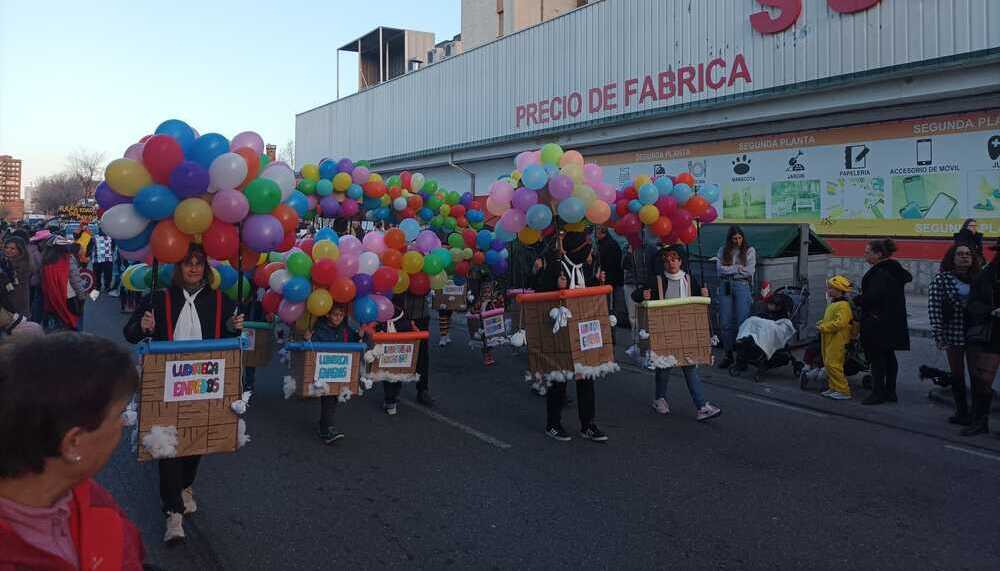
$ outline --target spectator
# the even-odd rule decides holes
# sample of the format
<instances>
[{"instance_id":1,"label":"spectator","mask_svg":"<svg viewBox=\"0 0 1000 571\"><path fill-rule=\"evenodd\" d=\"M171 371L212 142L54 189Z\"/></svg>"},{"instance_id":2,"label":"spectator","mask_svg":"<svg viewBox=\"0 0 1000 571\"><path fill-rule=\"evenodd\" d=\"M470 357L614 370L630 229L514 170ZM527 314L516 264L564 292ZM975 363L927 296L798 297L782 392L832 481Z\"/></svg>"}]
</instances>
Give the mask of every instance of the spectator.
<instances>
[{"instance_id":1,"label":"spectator","mask_svg":"<svg viewBox=\"0 0 1000 571\"><path fill-rule=\"evenodd\" d=\"M871 240L865 248L865 260L871 267L862 279L861 294L854 300L861 310L861 342L871 366L873 392L861 404L876 405L897 401L896 386L898 374L898 362L895 354L896 350L909 350L909 334L904 287L912 280L912 275L892 256L896 250L896 244L890 239Z\"/></svg>"},{"instance_id":2,"label":"spectator","mask_svg":"<svg viewBox=\"0 0 1000 571\"><path fill-rule=\"evenodd\" d=\"M976 219L970 218L964 221L960 230L952 236L955 244L963 244L969 247L972 251L979 259L980 266L985 263L983 247L983 234L978 232L978 223Z\"/></svg>"},{"instance_id":3,"label":"spectator","mask_svg":"<svg viewBox=\"0 0 1000 571\"><path fill-rule=\"evenodd\" d=\"M27 251L27 246L23 239L12 235L5 240L3 254L11 277L9 289L7 293L11 304L18 314L30 315L30 295L31 261Z\"/></svg>"},{"instance_id":4,"label":"spectator","mask_svg":"<svg viewBox=\"0 0 1000 571\"><path fill-rule=\"evenodd\" d=\"M107 339L73 332L15 341L0 347L0 569L94 569L99 561L101 569L141 570L144 554L141 536L107 491L92 480L106 463L121 440L123 413L139 383L129 353Z\"/></svg>"},{"instance_id":5,"label":"spectator","mask_svg":"<svg viewBox=\"0 0 1000 571\"><path fill-rule=\"evenodd\" d=\"M44 306L42 289L41 284L41 275L43 263L42 258L42 251L45 241L51 237L51 232L47 230L40 230L33 235L29 240L28 251L31 267L30 291L31 319L36 322L41 322L43 318L43 310Z\"/></svg>"},{"instance_id":6,"label":"spectator","mask_svg":"<svg viewBox=\"0 0 1000 571\"><path fill-rule=\"evenodd\" d=\"M116 248L111 238L104 234L99 226L95 235L89 244L89 255L93 262L93 268L95 275L95 288L102 293L110 293L112 290L112 285L114 265L117 254Z\"/></svg>"},{"instance_id":7,"label":"spectator","mask_svg":"<svg viewBox=\"0 0 1000 571\"><path fill-rule=\"evenodd\" d=\"M994 260L973 280L966 312L967 325L966 334L967 357L969 366L972 392L972 404L971 423L961 431L962 435L969 436L989 433L988 422L994 394L992 387L1000 362L1000 267L1000 255L995 246Z\"/></svg>"},{"instance_id":8,"label":"spectator","mask_svg":"<svg viewBox=\"0 0 1000 571\"><path fill-rule=\"evenodd\" d=\"M749 245L740 226L729 226L725 243L717 254L717 270L721 283L717 294L719 301L719 312L725 358L717 365L724 370L733 365L733 352L739 327L750 315L752 300L751 288L755 273L756 259L756 252L753 246Z\"/></svg>"},{"instance_id":9,"label":"spectator","mask_svg":"<svg viewBox=\"0 0 1000 571\"><path fill-rule=\"evenodd\" d=\"M822 393L823 396L835 400L850 400L851 390L845 372L845 360L847 347L851 339L853 316L847 295L853 290L853 284L845 276L837 275L827 280L827 294L829 302L822 319L816 324L821 336L821 347L823 363L828 381L828 389Z\"/></svg>"},{"instance_id":10,"label":"spectator","mask_svg":"<svg viewBox=\"0 0 1000 571\"><path fill-rule=\"evenodd\" d=\"M80 269L76 257L78 245L68 239L55 235L47 241L43 255L42 280L44 307L44 325L47 332L62 329L74 330L78 329L84 308L85 300L84 284L80 276Z\"/></svg>"},{"instance_id":11,"label":"spectator","mask_svg":"<svg viewBox=\"0 0 1000 571\"><path fill-rule=\"evenodd\" d=\"M956 414L948 419L950 423L967 426L971 423L965 385L966 339L965 311L969 297L972 283L981 270L979 258L967 244L961 243L952 246L947 252L942 261L939 272L930 284L928 303L929 318L933 336L939 348L945 351L950 369L952 388L956 409Z\"/></svg>"}]
</instances>

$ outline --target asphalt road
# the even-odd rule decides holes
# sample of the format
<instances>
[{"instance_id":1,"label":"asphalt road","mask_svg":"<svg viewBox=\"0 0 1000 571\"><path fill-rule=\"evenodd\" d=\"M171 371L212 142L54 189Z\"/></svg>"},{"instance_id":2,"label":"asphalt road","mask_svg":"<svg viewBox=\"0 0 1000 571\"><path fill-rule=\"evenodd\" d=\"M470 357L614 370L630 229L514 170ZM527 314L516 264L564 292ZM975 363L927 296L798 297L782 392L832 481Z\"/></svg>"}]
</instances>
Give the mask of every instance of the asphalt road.
<instances>
[{"instance_id":1,"label":"asphalt road","mask_svg":"<svg viewBox=\"0 0 1000 571\"><path fill-rule=\"evenodd\" d=\"M405 388L399 416L389 418L381 410L381 388L339 407L337 425L348 437L328 448L315 439L318 402L283 399L279 365L258 371L258 391L246 416L251 443L235 454L206 457L195 488L200 511L188 519L188 543L174 548L163 548L155 465L136 463L126 441L99 477L143 531L149 562L166 569L371 569L375 568L500 569L806 568L811 569L1000 569L1000 539L996 519L1000 502L1000 454L873 422L849 418L716 384L706 385L707 398L723 408L723 416L709 423L699 423L679 374L670 387L672 415L663 418L651 411L652 375L631 368L598 383L598 423L611 437L606 445L579 439L563 444L544 437L544 400L531 394L519 373L526 359L501 348L494 367L484 368L460 327L453 328L454 345L432 351L432 389L439 402L432 412L413 403L413 387ZM117 300L103 298L87 312L87 330L121 340ZM574 404L564 412L564 425L575 435L578 426Z\"/></svg>"}]
</instances>

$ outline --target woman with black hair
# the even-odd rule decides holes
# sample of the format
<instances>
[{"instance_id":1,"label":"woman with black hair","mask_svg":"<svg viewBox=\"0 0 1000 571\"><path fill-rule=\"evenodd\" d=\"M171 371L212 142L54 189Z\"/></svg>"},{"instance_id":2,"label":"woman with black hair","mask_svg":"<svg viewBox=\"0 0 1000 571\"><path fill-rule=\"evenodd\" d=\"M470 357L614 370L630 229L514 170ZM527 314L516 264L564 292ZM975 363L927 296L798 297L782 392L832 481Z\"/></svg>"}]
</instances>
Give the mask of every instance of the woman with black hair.
<instances>
[{"instance_id":1,"label":"woman with black hair","mask_svg":"<svg viewBox=\"0 0 1000 571\"><path fill-rule=\"evenodd\" d=\"M992 388L1000 363L1000 266L1000 248L995 246L993 260L973 281L966 311L966 345L972 392L972 410L970 424L959 433L965 436L989 433L989 420L994 394Z\"/></svg>"},{"instance_id":2,"label":"woman with black hair","mask_svg":"<svg viewBox=\"0 0 1000 571\"><path fill-rule=\"evenodd\" d=\"M898 363L895 352L899 350L909 350L910 346L904 287L912 280L912 275L892 256L897 249L892 239L871 240L866 247L864 255L867 263L872 266L862 279L861 292L855 299L855 304L861 308L861 342L871 367L873 389L871 395L863 401L863 405L875 405L897 401L896 386L898 374Z\"/></svg>"},{"instance_id":3,"label":"woman with black hair","mask_svg":"<svg viewBox=\"0 0 1000 571\"><path fill-rule=\"evenodd\" d=\"M983 247L983 234L978 232L978 221L973 218L969 218L964 221L960 230L952 236L955 245L963 244L969 247L972 251L979 259L980 266L985 263Z\"/></svg>"},{"instance_id":4,"label":"woman with black hair","mask_svg":"<svg viewBox=\"0 0 1000 571\"><path fill-rule=\"evenodd\" d=\"M17 312L23 315L30 315L30 294L31 262L28 254L26 242L20 236L12 235L6 238L4 242L3 257L7 268L12 276L9 287L7 292L11 303Z\"/></svg>"},{"instance_id":5,"label":"woman with black hair","mask_svg":"<svg viewBox=\"0 0 1000 571\"><path fill-rule=\"evenodd\" d=\"M44 307L44 324L46 331L61 330L77 330L81 322L85 301L85 287L80 275L80 269L76 256L79 250L79 244L61 236L52 236L46 243L42 259L41 283Z\"/></svg>"},{"instance_id":6,"label":"woman with black hair","mask_svg":"<svg viewBox=\"0 0 1000 571\"><path fill-rule=\"evenodd\" d=\"M139 305L123 329L124 338L133 344L148 338L157 341L203 340L236 336L243 327L244 315L236 313L236 305L218 290L209 289L209 272L206 255L200 246L192 245L186 256L175 266L172 280L166 289L151 292ZM162 508L166 516L165 543L184 541L183 515L194 513L197 508L193 496L192 486L196 478L200 455L158 460Z\"/></svg>"},{"instance_id":7,"label":"woman with black hair","mask_svg":"<svg viewBox=\"0 0 1000 571\"><path fill-rule=\"evenodd\" d=\"M753 246L749 245L741 228L735 225L729 227L724 245L720 249L717 255L717 272L721 282L717 294L722 334L722 343L725 350L725 358L718 364L719 368L728 369L733 363L733 352L739 327L750 315L752 300L751 290L756 268L756 252Z\"/></svg>"}]
</instances>

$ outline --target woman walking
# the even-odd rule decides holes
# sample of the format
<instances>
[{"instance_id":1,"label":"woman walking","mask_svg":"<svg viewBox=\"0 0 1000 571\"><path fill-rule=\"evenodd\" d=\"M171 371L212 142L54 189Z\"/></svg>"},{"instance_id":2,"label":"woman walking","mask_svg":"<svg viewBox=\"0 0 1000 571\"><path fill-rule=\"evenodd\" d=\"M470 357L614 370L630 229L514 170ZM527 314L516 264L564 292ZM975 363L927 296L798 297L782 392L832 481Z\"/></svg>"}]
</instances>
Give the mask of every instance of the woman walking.
<instances>
[{"instance_id":1,"label":"woman walking","mask_svg":"<svg viewBox=\"0 0 1000 571\"><path fill-rule=\"evenodd\" d=\"M863 405L876 405L897 401L896 386L898 374L898 363L895 352L899 350L909 350L910 345L904 288L906 284L912 281L912 275L892 256L896 250L896 244L890 239L871 240L865 250L865 260L871 267L862 280L862 291L854 301L861 309L861 342L871 366L873 389L871 395L863 401Z\"/></svg>"},{"instance_id":2,"label":"woman walking","mask_svg":"<svg viewBox=\"0 0 1000 571\"><path fill-rule=\"evenodd\" d=\"M967 244L956 244L949 249L941 263L940 270L930 285L928 304L929 317L933 336L938 347L946 353L951 376L951 386L956 408L956 414L948 419L950 423L968 426L971 422L965 388L966 330L965 310L970 295L971 285L981 270L979 257Z\"/></svg>"},{"instance_id":3,"label":"woman walking","mask_svg":"<svg viewBox=\"0 0 1000 571\"><path fill-rule=\"evenodd\" d=\"M7 292L10 302L18 313L30 317L30 295L31 261L27 250L27 246L22 238L15 236L10 236L5 240L3 252L6 264L13 276L10 291Z\"/></svg>"},{"instance_id":4,"label":"woman walking","mask_svg":"<svg viewBox=\"0 0 1000 571\"><path fill-rule=\"evenodd\" d=\"M76 255L79 246L71 240L58 236L52 236L47 242L43 253L42 282L44 325L46 331L63 330L77 330L82 316L85 301L84 288Z\"/></svg>"},{"instance_id":5,"label":"woman walking","mask_svg":"<svg viewBox=\"0 0 1000 571\"><path fill-rule=\"evenodd\" d=\"M748 243L740 226L730 226L725 243L717 254L717 270L721 283L717 292L722 333L722 340L725 351L725 358L718 364L718 368L727 369L734 363L733 352L739 327L750 315L752 299L751 289L755 273L756 259L756 251Z\"/></svg>"}]
</instances>

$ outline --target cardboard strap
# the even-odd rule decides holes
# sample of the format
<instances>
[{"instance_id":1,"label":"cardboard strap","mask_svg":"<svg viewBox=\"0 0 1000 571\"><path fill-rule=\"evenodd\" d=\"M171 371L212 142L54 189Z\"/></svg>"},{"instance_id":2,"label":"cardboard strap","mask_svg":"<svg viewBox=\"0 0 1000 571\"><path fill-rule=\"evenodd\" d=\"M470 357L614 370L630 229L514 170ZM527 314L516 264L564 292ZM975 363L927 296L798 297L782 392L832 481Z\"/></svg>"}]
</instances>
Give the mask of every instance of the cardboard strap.
<instances>
[{"instance_id":1,"label":"cardboard strap","mask_svg":"<svg viewBox=\"0 0 1000 571\"><path fill-rule=\"evenodd\" d=\"M657 276L657 280L659 296L659 299L663 299L665 298L663 286L662 276Z\"/></svg>"}]
</instances>

